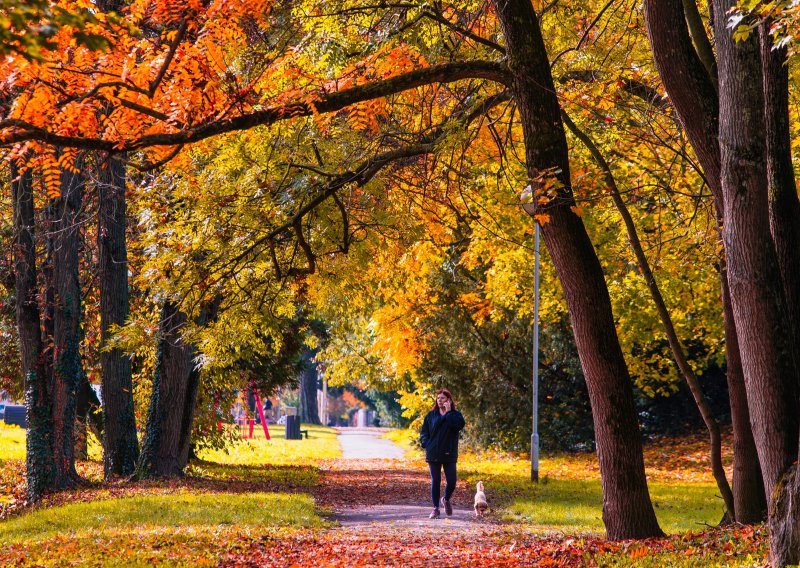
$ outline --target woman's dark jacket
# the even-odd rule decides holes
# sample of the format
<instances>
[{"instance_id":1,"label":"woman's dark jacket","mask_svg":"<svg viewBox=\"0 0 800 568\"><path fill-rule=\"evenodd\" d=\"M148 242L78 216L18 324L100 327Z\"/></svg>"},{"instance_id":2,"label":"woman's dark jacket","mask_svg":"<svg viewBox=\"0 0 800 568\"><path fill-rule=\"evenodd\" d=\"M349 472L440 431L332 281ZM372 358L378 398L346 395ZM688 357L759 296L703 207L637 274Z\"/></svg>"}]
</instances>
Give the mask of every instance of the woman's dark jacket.
<instances>
[{"instance_id":1,"label":"woman's dark jacket","mask_svg":"<svg viewBox=\"0 0 800 568\"><path fill-rule=\"evenodd\" d=\"M420 433L420 443L426 451L426 461L438 463L455 463L458 458L458 447L459 433L465 425L465 421L461 413L455 410L451 410L442 416L437 409L429 412L425 418Z\"/></svg>"}]
</instances>

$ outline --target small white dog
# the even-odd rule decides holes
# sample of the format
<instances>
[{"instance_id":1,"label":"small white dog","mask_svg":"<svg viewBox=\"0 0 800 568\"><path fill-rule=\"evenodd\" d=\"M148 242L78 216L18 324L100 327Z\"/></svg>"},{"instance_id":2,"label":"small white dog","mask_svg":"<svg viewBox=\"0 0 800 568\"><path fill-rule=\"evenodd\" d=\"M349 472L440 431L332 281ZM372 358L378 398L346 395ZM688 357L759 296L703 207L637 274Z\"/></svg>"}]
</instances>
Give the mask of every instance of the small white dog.
<instances>
[{"instance_id":1,"label":"small white dog","mask_svg":"<svg viewBox=\"0 0 800 568\"><path fill-rule=\"evenodd\" d=\"M480 480L477 484L477 489L474 500L474 509L476 517L482 517L484 513L489 509L484 490L483 484Z\"/></svg>"}]
</instances>

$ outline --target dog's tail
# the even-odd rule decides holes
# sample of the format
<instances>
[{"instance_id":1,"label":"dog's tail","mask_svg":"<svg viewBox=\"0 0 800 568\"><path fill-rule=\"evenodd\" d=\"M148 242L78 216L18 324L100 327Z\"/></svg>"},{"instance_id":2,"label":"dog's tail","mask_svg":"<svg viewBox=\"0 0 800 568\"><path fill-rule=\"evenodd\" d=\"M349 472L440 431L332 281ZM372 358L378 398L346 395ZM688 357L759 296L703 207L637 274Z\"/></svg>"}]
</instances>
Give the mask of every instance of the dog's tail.
<instances>
[{"instance_id":1,"label":"dog's tail","mask_svg":"<svg viewBox=\"0 0 800 568\"><path fill-rule=\"evenodd\" d=\"M477 490L481 492L484 492L484 488L483 483L484 482L481 481L477 482Z\"/></svg>"}]
</instances>

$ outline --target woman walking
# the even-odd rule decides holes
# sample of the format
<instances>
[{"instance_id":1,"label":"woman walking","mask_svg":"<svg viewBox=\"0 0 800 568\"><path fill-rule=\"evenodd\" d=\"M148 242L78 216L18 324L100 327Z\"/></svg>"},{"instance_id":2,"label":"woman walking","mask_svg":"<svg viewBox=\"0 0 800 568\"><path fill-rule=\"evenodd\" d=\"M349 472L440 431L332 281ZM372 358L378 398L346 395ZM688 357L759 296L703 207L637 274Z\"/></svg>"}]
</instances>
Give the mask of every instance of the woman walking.
<instances>
[{"instance_id":1,"label":"woman walking","mask_svg":"<svg viewBox=\"0 0 800 568\"><path fill-rule=\"evenodd\" d=\"M451 394L446 388L438 391L433 409L426 415L420 433L420 442L426 452L426 460L429 464L431 479L431 497L434 509L428 518L435 519L440 517L440 507L444 507L446 515L450 516L453 512L451 502L457 479L456 464L458 456L458 448L459 432L463 429L465 422L461 413L457 411ZM444 469L446 483L445 495L440 499L441 474Z\"/></svg>"}]
</instances>

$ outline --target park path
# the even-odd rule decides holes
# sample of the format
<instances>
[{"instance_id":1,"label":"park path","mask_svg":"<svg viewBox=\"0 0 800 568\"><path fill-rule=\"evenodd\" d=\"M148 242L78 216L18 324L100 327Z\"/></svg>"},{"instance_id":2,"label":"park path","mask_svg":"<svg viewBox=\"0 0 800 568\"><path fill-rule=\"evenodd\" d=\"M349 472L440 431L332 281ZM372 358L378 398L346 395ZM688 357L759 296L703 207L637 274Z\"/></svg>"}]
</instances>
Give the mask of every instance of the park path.
<instances>
[{"instance_id":1,"label":"park path","mask_svg":"<svg viewBox=\"0 0 800 568\"><path fill-rule=\"evenodd\" d=\"M462 506L456 506L452 517L447 518L442 510L442 519L435 521L427 518L431 510L429 500L428 475L424 468L420 474L420 464L412 464L404 460L405 450L394 442L381 437L385 430L371 429L340 428L338 439L342 448L342 456L328 466L323 482L337 487L337 492L341 492L342 479L359 480L352 487L360 496L347 491L338 498L329 499L335 510L333 518L350 530L372 530L387 526L397 529L402 527L416 532L443 529L450 531L472 527L472 510ZM462 498L466 490L462 483Z\"/></svg>"},{"instance_id":2,"label":"park path","mask_svg":"<svg viewBox=\"0 0 800 568\"><path fill-rule=\"evenodd\" d=\"M536 537L524 533L519 526L501 522L491 515L482 519L475 519L470 508L474 490L461 481L454 496L454 516L429 520L429 474L424 460L404 457L402 448L379 437L383 432L377 429L362 430L341 429L339 439L343 450L342 457L325 463L314 496L318 507L331 512L329 518L336 523L329 529L303 531L278 537L265 536L255 542L248 552L236 560L223 561L222 565L324 567L353 567L372 566L435 567L544 566L580 566L584 562L566 552L561 539Z\"/></svg>"},{"instance_id":3,"label":"park path","mask_svg":"<svg viewBox=\"0 0 800 568\"><path fill-rule=\"evenodd\" d=\"M403 448L391 441L380 437L386 430L354 428L338 428L338 440L342 449L342 459L346 460L367 459L402 459L405 453Z\"/></svg>"}]
</instances>

